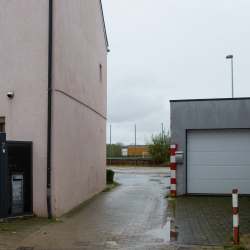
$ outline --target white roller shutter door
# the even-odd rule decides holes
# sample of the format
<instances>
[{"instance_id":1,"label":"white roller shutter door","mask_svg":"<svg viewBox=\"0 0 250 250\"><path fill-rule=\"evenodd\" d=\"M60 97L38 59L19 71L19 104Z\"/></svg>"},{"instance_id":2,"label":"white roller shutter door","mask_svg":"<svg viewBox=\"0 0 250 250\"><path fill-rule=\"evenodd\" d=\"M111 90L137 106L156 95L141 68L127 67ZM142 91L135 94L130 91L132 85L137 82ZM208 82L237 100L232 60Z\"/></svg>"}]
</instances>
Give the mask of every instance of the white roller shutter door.
<instances>
[{"instance_id":1,"label":"white roller shutter door","mask_svg":"<svg viewBox=\"0 0 250 250\"><path fill-rule=\"evenodd\" d=\"M228 130L187 130L187 193L202 194L231 194L233 189L238 189L239 194L250 194L250 129L232 129Z\"/></svg>"}]
</instances>

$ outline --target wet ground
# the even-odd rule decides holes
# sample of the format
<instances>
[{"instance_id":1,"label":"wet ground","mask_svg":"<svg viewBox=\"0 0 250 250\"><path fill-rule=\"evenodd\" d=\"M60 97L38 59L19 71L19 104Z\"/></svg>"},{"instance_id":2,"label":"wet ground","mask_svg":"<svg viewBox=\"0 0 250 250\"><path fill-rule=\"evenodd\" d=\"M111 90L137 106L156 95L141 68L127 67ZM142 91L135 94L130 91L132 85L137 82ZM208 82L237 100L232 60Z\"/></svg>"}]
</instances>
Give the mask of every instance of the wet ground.
<instances>
[{"instance_id":1,"label":"wet ground","mask_svg":"<svg viewBox=\"0 0 250 250\"><path fill-rule=\"evenodd\" d=\"M230 235L232 238L233 232L232 200L232 197L204 196L186 196L184 197L179 197L175 198L175 219L178 235L178 243L188 244L209 245L209 246L218 245L231 244ZM239 212L240 236L242 244L250 244L250 197L239 197Z\"/></svg>"},{"instance_id":2,"label":"wet ground","mask_svg":"<svg viewBox=\"0 0 250 250\"><path fill-rule=\"evenodd\" d=\"M131 174L162 174L166 175L170 177L170 167L122 167L108 166L107 168L112 170L116 173Z\"/></svg>"},{"instance_id":3,"label":"wet ground","mask_svg":"<svg viewBox=\"0 0 250 250\"><path fill-rule=\"evenodd\" d=\"M167 201L165 197L169 190L169 168L156 168L147 174L141 167L136 174L116 173L115 178L121 185L106 193L102 193L90 200L80 209L77 212L66 215L62 218L63 222L59 222L51 223L32 234L22 241L18 246L34 247L36 249L129 249L153 249L157 247L159 249L177 249L177 247L171 245L169 232L170 222L167 217ZM2 246L10 247L15 250L18 245L7 243L2 241ZM6 235L12 232L4 232ZM16 234L20 233L17 230Z\"/></svg>"},{"instance_id":4,"label":"wet ground","mask_svg":"<svg viewBox=\"0 0 250 250\"><path fill-rule=\"evenodd\" d=\"M14 223L0 223L0 229L6 227L12 228L16 225L16 231L0 231L0 249L16 249L21 246L32 247L36 250L51 249L57 250L62 249L121 249L125 250L134 249L177 249L181 250L188 249L223 249L222 244L230 243L229 238L233 231L232 224L232 210L230 197L205 197L193 196L172 198L165 198L169 193L170 180L169 176L170 172L169 168L147 168L131 167L117 168L111 167L115 172L115 181L119 182L121 185L106 193L101 193L78 207L64 216L57 222L50 223L42 220L31 219L26 221L18 221ZM239 201L241 241L250 245L250 197L242 198ZM172 233L176 229L179 237L175 238Z\"/></svg>"},{"instance_id":5,"label":"wet ground","mask_svg":"<svg viewBox=\"0 0 250 250\"><path fill-rule=\"evenodd\" d=\"M157 187L161 187L165 188L170 187L170 178L165 174L132 174L120 173L116 173L114 177L114 180L119 183L123 186L141 186L150 187L152 186Z\"/></svg>"}]
</instances>

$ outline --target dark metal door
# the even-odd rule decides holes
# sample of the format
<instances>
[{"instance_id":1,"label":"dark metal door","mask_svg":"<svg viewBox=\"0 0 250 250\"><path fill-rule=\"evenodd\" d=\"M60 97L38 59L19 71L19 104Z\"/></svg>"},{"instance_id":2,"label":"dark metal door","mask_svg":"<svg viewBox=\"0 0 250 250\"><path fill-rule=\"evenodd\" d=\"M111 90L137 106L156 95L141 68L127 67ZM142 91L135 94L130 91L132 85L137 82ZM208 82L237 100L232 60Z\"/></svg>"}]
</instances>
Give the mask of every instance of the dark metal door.
<instances>
[{"instance_id":1,"label":"dark metal door","mask_svg":"<svg viewBox=\"0 0 250 250\"><path fill-rule=\"evenodd\" d=\"M4 133L0 133L0 149L1 147L0 154L0 218L6 218L7 216L6 198L7 188L7 161L6 142L6 134Z\"/></svg>"},{"instance_id":2,"label":"dark metal door","mask_svg":"<svg viewBox=\"0 0 250 250\"><path fill-rule=\"evenodd\" d=\"M20 215L29 214L33 212L33 195L32 188L33 190L32 173L32 142L11 141L7 141L7 148L8 152L7 161L7 216L15 216Z\"/></svg>"}]
</instances>

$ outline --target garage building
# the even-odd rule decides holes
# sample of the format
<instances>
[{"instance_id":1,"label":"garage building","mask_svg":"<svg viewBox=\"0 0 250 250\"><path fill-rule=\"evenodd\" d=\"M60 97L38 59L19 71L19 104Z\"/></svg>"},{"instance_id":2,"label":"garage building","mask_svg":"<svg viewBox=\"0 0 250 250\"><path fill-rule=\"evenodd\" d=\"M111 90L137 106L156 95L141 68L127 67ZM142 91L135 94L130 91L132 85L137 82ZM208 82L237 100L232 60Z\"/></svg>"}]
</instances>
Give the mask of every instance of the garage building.
<instances>
[{"instance_id":1,"label":"garage building","mask_svg":"<svg viewBox=\"0 0 250 250\"><path fill-rule=\"evenodd\" d=\"M212 195L227 195L232 193L232 189L238 189L239 194L246 195L250 194L250 98L231 98L227 99L214 99L192 100L170 100L171 114L171 144L176 144L178 155L183 157L182 163L176 163L176 195L193 194Z\"/></svg>"}]
</instances>

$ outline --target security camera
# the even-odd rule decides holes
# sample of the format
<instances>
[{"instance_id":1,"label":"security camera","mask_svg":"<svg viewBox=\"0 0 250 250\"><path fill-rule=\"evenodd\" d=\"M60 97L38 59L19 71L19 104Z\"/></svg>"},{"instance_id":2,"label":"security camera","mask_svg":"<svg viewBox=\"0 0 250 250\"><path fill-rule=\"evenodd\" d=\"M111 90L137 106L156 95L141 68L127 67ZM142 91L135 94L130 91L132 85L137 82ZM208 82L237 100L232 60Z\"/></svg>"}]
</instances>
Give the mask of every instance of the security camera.
<instances>
[{"instance_id":1,"label":"security camera","mask_svg":"<svg viewBox=\"0 0 250 250\"><path fill-rule=\"evenodd\" d=\"M14 92L12 91L10 91L7 93L7 97L10 99L12 99L14 96Z\"/></svg>"}]
</instances>

